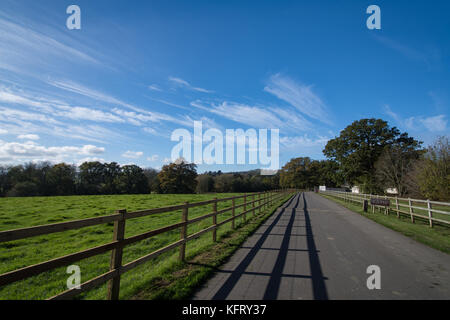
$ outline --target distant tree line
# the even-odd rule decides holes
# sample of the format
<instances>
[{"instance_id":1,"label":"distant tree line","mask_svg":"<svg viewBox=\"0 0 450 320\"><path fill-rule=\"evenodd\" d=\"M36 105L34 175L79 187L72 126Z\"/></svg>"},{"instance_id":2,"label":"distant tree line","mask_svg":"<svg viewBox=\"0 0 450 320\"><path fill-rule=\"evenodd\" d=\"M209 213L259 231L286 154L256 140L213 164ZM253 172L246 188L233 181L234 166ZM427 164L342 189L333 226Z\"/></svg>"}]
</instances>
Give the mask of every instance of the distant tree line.
<instances>
[{"instance_id":1,"label":"distant tree line","mask_svg":"<svg viewBox=\"0 0 450 320\"><path fill-rule=\"evenodd\" d=\"M201 193L215 192L224 193L233 192L237 193L242 192L256 192L272 190L280 188L279 181L279 174L268 176L260 175L260 170L251 170L253 171L229 173L222 173L221 171L213 172L209 172L202 174L197 177L197 185L196 192Z\"/></svg>"},{"instance_id":2,"label":"distant tree line","mask_svg":"<svg viewBox=\"0 0 450 320\"><path fill-rule=\"evenodd\" d=\"M17 197L26 196L51 196L74 195L83 195L138 194L150 192L150 182L154 172L150 169L145 170L135 165L129 165L121 166L116 163L85 162L78 167L77 166L64 163L53 165L47 162L40 163L27 163L23 165L9 166L4 166L0 167L0 195Z\"/></svg>"},{"instance_id":3,"label":"distant tree line","mask_svg":"<svg viewBox=\"0 0 450 320\"><path fill-rule=\"evenodd\" d=\"M196 165L184 162L167 164L160 171L150 168L143 169L135 165L127 165L121 166L116 163L85 162L78 166L62 163L53 165L47 162L35 163L30 162L22 165L8 166L0 166L0 197L50 196L89 195L136 194L160 193L171 194L180 193L185 194L194 193L223 192L252 192L270 190L279 187L279 176L259 176L259 170L247 172L234 173L210 172L198 175Z\"/></svg>"}]
</instances>

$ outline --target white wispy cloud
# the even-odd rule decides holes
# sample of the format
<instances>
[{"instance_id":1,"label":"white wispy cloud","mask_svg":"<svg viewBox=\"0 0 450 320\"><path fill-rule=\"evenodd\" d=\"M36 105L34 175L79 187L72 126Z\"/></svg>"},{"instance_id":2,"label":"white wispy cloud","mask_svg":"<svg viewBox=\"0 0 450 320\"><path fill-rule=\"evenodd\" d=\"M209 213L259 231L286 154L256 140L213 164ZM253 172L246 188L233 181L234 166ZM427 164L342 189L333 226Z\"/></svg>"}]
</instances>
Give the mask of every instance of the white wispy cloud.
<instances>
[{"instance_id":1,"label":"white wispy cloud","mask_svg":"<svg viewBox=\"0 0 450 320\"><path fill-rule=\"evenodd\" d=\"M149 157L147 157L147 159L148 161L153 162L157 161L159 159L159 155L153 155Z\"/></svg>"},{"instance_id":2,"label":"white wispy cloud","mask_svg":"<svg viewBox=\"0 0 450 320\"><path fill-rule=\"evenodd\" d=\"M132 151L127 151L121 155L123 156L121 157L133 159L137 159L143 156L143 152L137 151L138 152Z\"/></svg>"},{"instance_id":3,"label":"white wispy cloud","mask_svg":"<svg viewBox=\"0 0 450 320\"><path fill-rule=\"evenodd\" d=\"M146 98L150 98L148 99L159 102L164 104L167 105L181 109L186 110L190 110L192 109L178 104L174 103L161 99L157 99L149 97Z\"/></svg>"},{"instance_id":4,"label":"white wispy cloud","mask_svg":"<svg viewBox=\"0 0 450 320\"><path fill-rule=\"evenodd\" d=\"M98 125L71 125L59 126L47 129L43 132L49 135L57 136L72 139L76 139L88 141L101 143L105 143L105 141L122 141L126 138L121 134L116 131L118 130L111 130Z\"/></svg>"},{"instance_id":5,"label":"white wispy cloud","mask_svg":"<svg viewBox=\"0 0 450 320\"><path fill-rule=\"evenodd\" d=\"M26 111L4 107L0 107L0 121L20 124L22 120L23 121L34 121L41 122L49 124L58 124L62 125L62 122L55 119L46 115L34 112Z\"/></svg>"},{"instance_id":6,"label":"white wispy cloud","mask_svg":"<svg viewBox=\"0 0 450 320\"><path fill-rule=\"evenodd\" d=\"M150 134L155 135L157 135L157 131L154 129L149 127L145 127L144 129L143 127L143 131Z\"/></svg>"},{"instance_id":7,"label":"white wispy cloud","mask_svg":"<svg viewBox=\"0 0 450 320\"><path fill-rule=\"evenodd\" d=\"M212 104L206 106L200 101L193 101L191 105L202 110L207 111L225 118L251 127L258 128L278 129L282 128L288 131L295 131L299 130L304 131L311 128L310 122L300 115L293 112L289 112L281 108L265 108L261 106L251 106L249 105L225 101L218 105Z\"/></svg>"},{"instance_id":8,"label":"white wispy cloud","mask_svg":"<svg viewBox=\"0 0 450 320\"><path fill-rule=\"evenodd\" d=\"M320 136L313 138L312 138L305 134L306 135L300 136L288 136L282 137L280 138L280 142L285 148L290 149L301 150L301 148L318 147L323 147L327 144L326 143L332 138L324 136Z\"/></svg>"},{"instance_id":9,"label":"white wispy cloud","mask_svg":"<svg viewBox=\"0 0 450 320\"><path fill-rule=\"evenodd\" d=\"M0 162L6 162L29 161L35 160L46 161L61 161L62 159L101 154L105 152L104 148L91 145L85 145L81 147L74 146L50 147L44 146L32 141L27 141L23 143L19 142L5 142L0 140Z\"/></svg>"},{"instance_id":10,"label":"white wispy cloud","mask_svg":"<svg viewBox=\"0 0 450 320\"><path fill-rule=\"evenodd\" d=\"M403 56L410 60L420 62L426 65L430 69L435 69L441 65L441 55L440 50L436 47L429 46L425 49L419 50L395 40L388 37L375 34L373 34L376 40L385 46L399 53Z\"/></svg>"},{"instance_id":11,"label":"white wispy cloud","mask_svg":"<svg viewBox=\"0 0 450 320\"><path fill-rule=\"evenodd\" d=\"M115 105L120 105L128 108L133 109L137 108L130 104L124 102L112 96L90 88L70 80L48 80L47 83L57 88L61 89L81 95L90 98L94 100L100 101Z\"/></svg>"},{"instance_id":12,"label":"white wispy cloud","mask_svg":"<svg viewBox=\"0 0 450 320\"><path fill-rule=\"evenodd\" d=\"M25 106L34 110L49 114L53 117L62 117L74 120L84 120L100 122L112 122L121 123L126 122L120 117L113 114L92 108L75 106L71 106L66 102L59 101L48 97L36 97L29 93L19 92L13 92L10 90L4 88L0 88L0 102ZM32 115L35 119L47 120L49 118L38 117L35 115L41 115L41 113ZM13 114L20 115L18 110L11 111L10 109L9 114ZM25 114L21 112L21 117L24 118ZM28 118L29 121L32 118Z\"/></svg>"},{"instance_id":13,"label":"white wispy cloud","mask_svg":"<svg viewBox=\"0 0 450 320\"><path fill-rule=\"evenodd\" d=\"M388 115L393 119L394 119L398 126L403 127L409 130L414 131L427 130L434 133L444 132L448 130L447 124L448 124L447 116L443 114L438 115L434 116L424 116L422 115L405 118L402 117L392 110L389 105L384 105L384 112Z\"/></svg>"},{"instance_id":14,"label":"white wispy cloud","mask_svg":"<svg viewBox=\"0 0 450 320\"><path fill-rule=\"evenodd\" d=\"M76 125L76 124L64 122L61 118L57 119L42 113L32 111L15 109L12 108L0 107L0 125L11 134L20 135L30 131L56 137L63 137L71 139L78 139L92 142L103 143L107 140L116 140L122 138L121 134L98 125L82 124ZM56 115L59 113L55 111L52 115Z\"/></svg>"},{"instance_id":15,"label":"white wispy cloud","mask_svg":"<svg viewBox=\"0 0 450 320\"><path fill-rule=\"evenodd\" d=\"M131 122L136 125L142 125L143 122L158 122L162 120L162 118L153 114L149 114L137 113L133 111L127 111L116 108L115 109L114 107L113 112L119 115L124 118L128 119L129 122Z\"/></svg>"},{"instance_id":16,"label":"white wispy cloud","mask_svg":"<svg viewBox=\"0 0 450 320\"><path fill-rule=\"evenodd\" d=\"M108 112L105 112L91 108L81 107L64 107L64 111L57 111L55 115L59 116L74 120L83 120L99 122L119 123L123 123L126 121L120 117L115 115Z\"/></svg>"},{"instance_id":17,"label":"white wispy cloud","mask_svg":"<svg viewBox=\"0 0 450 320\"><path fill-rule=\"evenodd\" d=\"M389 105L384 105L383 108L385 113L395 120L397 121L401 121L400 117L394 112L392 110Z\"/></svg>"},{"instance_id":18,"label":"white wispy cloud","mask_svg":"<svg viewBox=\"0 0 450 320\"><path fill-rule=\"evenodd\" d=\"M17 137L18 139L27 140L38 140L40 139L39 135L33 134L22 134Z\"/></svg>"},{"instance_id":19,"label":"white wispy cloud","mask_svg":"<svg viewBox=\"0 0 450 320\"><path fill-rule=\"evenodd\" d=\"M1 58L0 67L12 71L25 74L30 74L30 69L41 68L53 68L56 61L63 62L101 65L100 61L95 58L86 52L87 48L80 43L76 42L70 37L48 27L43 28L31 27L27 24L22 23L5 18L0 16L0 54Z\"/></svg>"},{"instance_id":20,"label":"white wispy cloud","mask_svg":"<svg viewBox=\"0 0 450 320\"><path fill-rule=\"evenodd\" d=\"M183 125L187 125L186 121L170 115L158 112L151 111L132 105L112 96L71 81L48 81L48 83L58 88L65 90L99 101L114 105L119 105L128 109L133 110L133 112L125 111L114 107L113 112L122 116L126 116L130 122L132 122L137 125L140 125L141 121L150 121L154 122L165 121Z\"/></svg>"},{"instance_id":21,"label":"white wispy cloud","mask_svg":"<svg viewBox=\"0 0 450 320\"><path fill-rule=\"evenodd\" d=\"M162 90L158 85L154 84L150 85L149 84L148 89L149 89L153 91L156 91L161 92Z\"/></svg>"},{"instance_id":22,"label":"white wispy cloud","mask_svg":"<svg viewBox=\"0 0 450 320\"><path fill-rule=\"evenodd\" d=\"M213 119L210 118L205 116L201 116L195 117L188 115L187 115L183 118L187 119L185 120L190 123L192 127L194 125L194 121L198 121L202 122L202 124L203 130L208 129L223 129L223 126L221 125Z\"/></svg>"},{"instance_id":23,"label":"white wispy cloud","mask_svg":"<svg viewBox=\"0 0 450 320\"><path fill-rule=\"evenodd\" d=\"M204 93L212 93L215 91L211 91L203 88L197 87L192 86L189 82L180 78L170 76L168 80L175 84L182 87L185 87L191 90Z\"/></svg>"},{"instance_id":24,"label":"white wispy cloud","mask_svg":"<svg viewBox=\"0 0 450 320\"><path fill-rule=\"evenodd\" d=\"M311 85L304 85L286 76L280 74L271 75L268 85L264 88L265 91L274 95L278 98L288 103L293 106L299 111L308 116L319 121L330 124L331 123L329 113L326 106L320 97L315 93L314 93Z\"/></svg>"},{"instance_id":25,"label":"white wispy cloud","mask_svg":"<svg viewBox=\"0 0 450 320\"><path fill-rule=\"evenodd\" d=\"M412 117L405 120L409 128L413 128L417 129L417 123L419 123L423 125L428 131L433 132L443 132L447 130L447 126L448 120L446 119L446 115L436 115L438 116L422 117L424 116L418 117Z\"/></svg>"},{"instance_id":26,"label":"white wispy cloud","mask_svg":"<svg viewBox=\"0 0 450 320\"><path fill-rule=\"evenodd\" d=\"M49 111L53 111L53 110L48 102L43 101L35 99L23 95L16 94L6 90L5 88L0 88L0 102L12 104L18 104Z\"/></svg>"},{"instance_id":27,"label":"white wispy cloud","mask_svg":"<svg viewBox=\"0 0 450 320\"><path fill-rule=\"evenodd\" d=\"M164 121L170 123L182 126L192 126L192 121L185 116L175 116L144 110L126 103L113 97L69 81L70 82L52 82L56 87L76 93L102 103L101 109L108 109L108 112L94 107L72 106L69 102L54 98L52 94L48 96L43 91L39 94L23 90L0 87L0 102L14 107L0 107L0 122L4 122L4 130L9 129L14 134L22 134L24 130L19 127L27 128L27 131L33 131L54 136L71 138L103 143L107 140L114 140L122 135L116 131L112 131L97 125L91 125L87 122L95 122L109 124L129 124L135 126L143 126L149 122L153 123L152 127L154 131L146 130L148 132L160 136L170 136L170 132L165 135L161 132ZM77 124L67 120L78 120ZM109 109L106 105L113 105ZM15 107L22 106L27 109Z\"/></svg>"}]
</instances>

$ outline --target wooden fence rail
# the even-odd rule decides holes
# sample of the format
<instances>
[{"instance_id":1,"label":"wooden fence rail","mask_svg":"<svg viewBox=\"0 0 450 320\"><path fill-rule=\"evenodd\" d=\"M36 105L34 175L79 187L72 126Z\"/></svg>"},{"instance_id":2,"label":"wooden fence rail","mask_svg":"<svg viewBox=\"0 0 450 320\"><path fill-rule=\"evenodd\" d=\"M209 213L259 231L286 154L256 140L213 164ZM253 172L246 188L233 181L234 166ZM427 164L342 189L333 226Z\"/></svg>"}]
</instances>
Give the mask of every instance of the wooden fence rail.
<instances>
[{"instance_id":1,"label":"wooden fence rail","mask_svg":"<svg viewBox=\"0 0 450 320\"><path fill-rule=\"evenodd\" d=\"M450 220L439 219L433 216L433 212L447 216L450 215L450 203L426 200L394 197L365 194L361 194L338 191L326 191L319 191L321 193L333 196L342 199L347 202L364 203L364 201L368 201L372 208L372 212L375 212L375 209L382 210L387 214L392 211L395 212L398 218L402 215L408 216L411 218L411 222L414 223L416 218L427 220L432 228L435 222L440 223L446 226L450 226ZM374 198L377 199L386 199L393 200L393 203L388 207L377 205L371 205L369 201ZM448 209L448 211L433 208L433 206ZM424 206L420 206L417 204L424 204ZM421 210L424 214L420 214Z\"/></svg>"},{"instance_id":2,"label":"wooden fence rail","mask_svg":"<svg viewBox=\"0 0 450 320\"><path fill-rule=\"evenodd\" d=\"M4 286L42 273L60 267L91 257L111 251L110 271L81 284L79 288L70 289L49 299L69 299L94 288L108 281L108 299L115 300L119 299L120 283L120 278L122 274L178 246L180 250L179 257L181 261L185 261L186 243L195 239L208 232L212 232L212 240L217 241L217 228L231 221L232 228L235 229L235 220L242 216L244 221L247 221L247 214L252 212L252 217L256 216L256 209L261 213L261 209L269 208L276 202L294 191L287 189L242 195L219 199L215 198L211 200L193 203L188 202L178 205L132 212L124 210L118 210L112 215L33 227L4 231L0 232L0 243L23 239L32 237L82 228L101 224L114 223L114 229L112 242L71 254L9 272L0 275L0 286ZM166 246L126 264L122 263L123 250L126 246L175 229L180 229L180 239ZM160 213L171 212L181 210L181 221L177 223L130 237L125 238L126 221L128 220ZM208 218L212 218L212 225L188 236L187 227L192 224ZM189 208L212 205L212 212L189 220ZM232 200L232 206L221 210L217 210L217 203ZM232 216L218 223L216 218L227 211L232 211ZM236 200L244 198L244 203L236 206ZM242 212L237 214L236 209L244 207Z\"/></svg>"}]
</instances>

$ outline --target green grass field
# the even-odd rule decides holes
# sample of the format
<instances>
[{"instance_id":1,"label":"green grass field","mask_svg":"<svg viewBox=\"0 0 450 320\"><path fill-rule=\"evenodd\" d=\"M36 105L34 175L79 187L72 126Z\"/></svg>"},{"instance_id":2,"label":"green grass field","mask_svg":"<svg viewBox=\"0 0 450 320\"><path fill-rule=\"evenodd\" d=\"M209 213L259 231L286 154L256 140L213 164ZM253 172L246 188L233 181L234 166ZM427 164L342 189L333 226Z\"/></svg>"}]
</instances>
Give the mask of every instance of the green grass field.
<instances>
[{"instance_id":1,"label":"green grass field","mask_svg":"<svg viewBox=\"0 0 450 320\"><path fill-rule=\"evenodd\" d=\"M436 223L435 223L433 228L430 228L428 221L416 218L414 223L411 222L410 217L402 215L399 218L393 213L386 215L380 212L376 209L374 214L369 207L368 213L364 213L360 204L345 202L341 199L336 197L320 193L321 196L336 202L345 207L389 228L399 232L417 241L444 252L450 253L450 227Z\"/></svg>"},{"instance_id":2,"label":"green grass field","mask_svg":"<svg viewBox=\"0 0 450 320\"><path fill-rule=\"evenodd\" d=\"M174 195L151 195L80 196L60 197L0 198L0 231L87 218L111 214L116 210L124 208L130 211L154 208L184 203L185 201L196 202L217 198L226 198L236 194ZM113 224L101 225L9 242L0 244L0 274L106 243L112 240ZM45 299L66 290L66 281L69 276L66 272L66 268L59 268L0 288L0 299ZM135 296L164 274L179 267L180 263L177 262L178 250L174 249L121 276L120 299L128 299ZM131 236L179 222L181 218L181 210L134 219L126 220L126 237ZM124 247L123 264L127 263L179 239L179 229ZM77 262L81 269L82 283L109 270L110 252ZM211 233L207 233L198 239L187 243L187 259L194 257L212 246ZM106 299L106 284L79 296L83 299ZM189 219L212 212L211 205L189 209ZM211 218L189 226L188 235L212 225ZM228 235L231 229L231 222L218 229L218 238ZM231 201L218 203L218 210L231 206ZM218 216L218 223L231 216L231 211ZM242 218L238 218L237 225L242 224ZM238 199L235 204L240 204L244 200ZM240 213L244 209L238 208L235 213Z\"/></svg>"}]
</instances>

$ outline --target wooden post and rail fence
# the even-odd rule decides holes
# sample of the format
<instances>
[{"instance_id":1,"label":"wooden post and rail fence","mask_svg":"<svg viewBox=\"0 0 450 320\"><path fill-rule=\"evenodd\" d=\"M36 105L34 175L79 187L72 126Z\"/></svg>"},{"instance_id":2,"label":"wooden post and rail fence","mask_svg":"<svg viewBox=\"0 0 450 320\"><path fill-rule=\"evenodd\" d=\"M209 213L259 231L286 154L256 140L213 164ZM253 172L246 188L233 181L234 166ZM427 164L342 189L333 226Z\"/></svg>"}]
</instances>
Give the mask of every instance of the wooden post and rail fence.
<instances>
[{"instance_id":1,"label":"wooden post and rail fence","mask_svg":"<svg viewBox=\"0 0 450 320\"><path fill-rule=\"evenodd\" d=\"M111 251L110 266L109 271L81 284L79 288L69 289L49 299L70 299L82 293L108 282L108 299L115 300L119 298L120 281L121 275L148 261L153 259L160 255L173 249L179 247L179 260L184 261L186 256L186 246L188 242L195 239L208 232L212 231L212 240L217 242L217 231L219 227L231 221L232 230L236 228L236 219L242 216L245 224L247 220L246 215L251 212L254 218L257 210L271 208L275 202L294 192L290 189L285 189L236 196L193 203L185 202L184 204L133 212L128 212L124 210L118 210L112 215L19 229L4 231L0 231L0 243L12 241L103 224L114 223L113 240L111 242L71 254L9 272L0 275L0 286L4 286L57 268L69 265L75 262ZM176 229L180 229L180 239L166 246L126 264L122 264L123 248L129 245ZM181 210L181 222L126 238L125 229L127 220L157 214ZM189 208L212 205L212 212L189 220ZM212 217L212 225L195 233L188 235L188 226L201 221ZM216 209L218 203L232 200L232 206L220 210ZM233 212L231 217L217 223L217 216L229 211ZM236 205L236 199L245 199L242 204ZM236 209L243 207L243 211L237 215ZM250 195L253 201L247 201Z\"/></svg>"},{"instance_id":2,"label":"wooden post and rail fence","mask_svg":"<svg viewBox=\"0 0 450 320\"><path fill-rule=\"evenodd\" d=\"M434 223L438 223L446 226L450 226L450 219L448 220L437 218L432 214L439 214L445 217L450 216L450 203L426 200L394 197L366 194L362 194L347 192L326 190L328 191L320 191L320 193L333 196L344 200L344 202L350 202L363 205L361 206L366 213L369 204L374 214L376 208L381 211L384 210L384 214L388 215L391 211L396 213L397 219L402 215L410 217L412 223L415 223L415 218L423 219L428 221L430 227L433 227ZM442 208L437 210L436 207Z\"/></svg>"}]
</instances>

